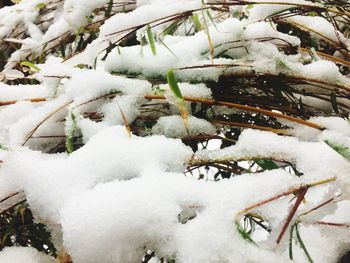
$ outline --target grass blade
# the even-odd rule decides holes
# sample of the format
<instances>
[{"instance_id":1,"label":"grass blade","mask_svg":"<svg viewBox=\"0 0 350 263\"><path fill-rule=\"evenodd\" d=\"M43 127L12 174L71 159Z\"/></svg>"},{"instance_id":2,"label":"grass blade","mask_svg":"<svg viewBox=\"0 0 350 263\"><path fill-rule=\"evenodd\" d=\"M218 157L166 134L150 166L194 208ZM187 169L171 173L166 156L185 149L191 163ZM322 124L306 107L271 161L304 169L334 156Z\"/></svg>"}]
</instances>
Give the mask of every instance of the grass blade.
<instances>
[{"instance_id":1,"label":"grass blade","mask_svg":"<svg viewBox=\"0 0 350 263\"><path fill-rule=\"evenodd\" d=\"M193 24L196 31L197 32L201 31L202 30L202 26L200 22L198 14L193 13L192 18Z\"/></svg>"},{"instance_id":2,"label":"grass blade","mask_svg":"<svg viewBox=\"0 0 350 263\"><path fill-rule=\"evenodd\" d=\"M24 61L20 63L21 66L25 66L29 68L31 71L35 72L39 72L40 70L40 68L34 64L28 61Z\"/></svg>"},{"instance_id":3,"label":"grass blade","mask_svg":"<svg viewBox=\"0 0 350 263\"><path fill-rule=\"evenodd\" d=\"M209 48L209 51L212 62L213 62L214 56L214 47L210 34L208 26L206 20L205 15L203 10L202 12L204 27L204 29L207 36Z\"/></svg>"},{"instance_id":4,"label":"grass blade","mask_svg":"<svg viewBox=\"0 0 350 263\"><path fill-rule=\"evenodd\" d=\"M344 146L336 145L326 140L325 143L330 147L337 152L342 156L349 161L350 161L350 150L349 148Z\"/></svg>"},{"instance_id":5,"label":"grass blade","mask_svg":"<svg viewBox=\"0 0 350 263\"><path fill-rule=\"evenodd\" d=\"M293 259L293 242L292 244L293 240L293 234L295 226L295 225L294 223L291 227L290 231L289 246L289 257L292 261Z\"/></svg>"},{"instance_id":6,"label":"grass blade","mask_svg":"<svg viewBox=\"0 0 350 263\"><path fill-rule=\"evenodd\" d=\"M152 31L149 25L148 24L146 31L148 39L153 55L156 56L157 52L156 53L155 41Z\"/></svg>"},{"instance_id":7,"label":"grass blade","mask_svg":"<svg viewBox=\"0 0 350 263\"><path fill-rule=\"evenodd\" d=\"M113 0L110 0L107 7L105 15L106 18L110 17L113 5Z\"/></svg>"},{"instance_id":8,"label":"grass blade","mask_svg":"<svg viewBox=\"0 0 350 263\"><path fill-rule=\"evenodd\" d=\"M69 154L73 152L74 150L74 135L76 131L78 126L77 125L76 117L74 113L72 111L70 115L71 127L67 130L66 139L66 149Z\"/></svg>"},{"instance_id":9,"label":"grass blade","mask_svg":"<svg viewBox=\"0 0 350 263\"><path fill-rule=\"evenodd\" d=\"M298 227L298 224L295 225L295 230L297 238L298 241L306 256L309 262L312 263L314 262L309 253L300 235Z\"/></svg>"},{"instance_id":10,"label":"grass blade","mask_svg":"<svg viewBox=\"0 0 350 263\"><path fill-rule=\"evenodd\" d=\"M174 22L164 30L161 34L163 36L169 35L173 33L177 28L181 22L182 21L178 21L178 20Z\"/></svg>"},{"instance_id":11,"label":"grass blade","mask_svg":"<svg viewBox=\"0 0 350 263\"><path fill-rule=\"evenodd\" d=\"M296 200L294 205L290 211L289 212L286 220L277 238L276 242L278 245L281 241L289 225L299 206L304 199L305 196L308 190L308 188L306 187L302 187L298 192Z\"/></svg>"},{"instance_id":12,"label":"grass blade","mask_svg":"<svg viewBox=\"0 0 350 263\"><path fill-rule=\"evenodd\" d=\"M188 115L189 115L186 108L185 101L178 85L174 74L172 69L169 69L167 73L167 81L170 88L173 93L178 100L177 105L178 108L182 118L184 122L185 127L188 134L189 134L189 130Z\"/></svg>"},{"instance_id":13,"label":"grass blade","mask_svg":"<svg viewBox=\"0 0 350 263\"><path fill-rule=\"evenodd\" d=\"M167 81L171 90L178 99L182 100L184 99L180 90L179 86L178 86L176 78L172 69L169 69L167 73Z\"/></svg>"},{"instance_id":14,"label":"grass blade","mask_svg":"<svg viewBox=\"0 0 350 263\"><path fill-rule=\"evenodd\" d=\"M235 224L236 228L238 232L241 236L242 238L246 240L250 243L256 244L252 238L250 236L242 227L239 222L236 221Z\"/></svg>"},{"instance_id":15,"label":"grass blade","mask_svg":"<svg viewBox=\"0 0 350 263\"><path fill-rule=\"evenodd\" d=\"M279 167L274 161L270 160L255 160L255 163L259 165L263 170L271 170L278 169Z\"/></svg>"},{"instance_id":16,"label":"grass blade","mask_svg":"<svg viewBox=\"0 0 350 263\"><path fill-rule=\"evenodd\" d=\"M9 149L7 147L0 143L0 150L8 151Z\"/></svg>"}]
</instances>

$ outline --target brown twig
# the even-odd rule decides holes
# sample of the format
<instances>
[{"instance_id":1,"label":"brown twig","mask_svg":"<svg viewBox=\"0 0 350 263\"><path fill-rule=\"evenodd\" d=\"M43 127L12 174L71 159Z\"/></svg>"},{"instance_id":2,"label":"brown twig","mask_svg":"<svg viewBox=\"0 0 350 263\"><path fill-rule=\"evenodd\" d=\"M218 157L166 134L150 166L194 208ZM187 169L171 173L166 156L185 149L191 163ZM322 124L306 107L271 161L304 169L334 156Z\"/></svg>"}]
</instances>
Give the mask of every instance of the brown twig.
<instances>
[{"instance_id":1,"label":"brown twig","mask_svg":"<svg viewBox=\"0 0 350 263\"><path fill-rule=\"evenodd\" d=\"M211 99L192 97L184 96L184 100L197 103L201 103L209 105L214 105L225 106L230 108L234 108L242 110L255 112L263 114L269 116L285 119L289 121L297 123L313 128L320 130L324 130L324 128L318 124L300 119L295 117L272 111L259 108L251 106L234 103L218 101ZM161 95L145 95L144 97L147 99L165 99L165 97Z\"/></svg>"},{"instance_id":2,"label":"brown twig","mask_svg":"<svg viewBox=\"0 0 350 263\"><path fill-rule=\"evenodd\" d=\"M307 193L308 189L307 187L301 187L298 192L296 200L294 205L288 214L286 221L283 226L276 240L276 243L279 244L285 233L289 225L297 210L299 206L303 200L306 193Z\"/></svg>"},{"instance_id":3,"label":"brown twig","mask_svg":"<svg viewBox=\"0 0 350 263\"><path fill-rule=\"evenodd\" d=\"M215 124L217 124L233 126L247 128L255 129L264 131L268 131L273 132L277 134L288 135L290 135L289 131L285 129L275 129L270 127L262 126L251 124L242 123L236 122L227 121L217 120L212 120L211 122Z\"/></svg>"},{"instance_id":4,"label":"brown twig","mask_svg":"<svg viewBox=\"0 0 350 263\"><path fill-rule=\"evenodd\" d=\"M318 221L313 224L323 225L337 227L350 228L350 224L346 223L340 223L328 222L322 221Z\"/></svg>"},{"instance_id":5,"label":"brown twig","mask_svg":"<svg viewBox=\"0 0 350 263\"><path fill-rule=\"evenodd\" d=\"M23 143L22 144L23 147L28 141L31 137L41 125L45 122L55 114L65 108L73 102L74 101L69 101L52 112L36 125L27 135Z\"/></svg>"}]
</instances>

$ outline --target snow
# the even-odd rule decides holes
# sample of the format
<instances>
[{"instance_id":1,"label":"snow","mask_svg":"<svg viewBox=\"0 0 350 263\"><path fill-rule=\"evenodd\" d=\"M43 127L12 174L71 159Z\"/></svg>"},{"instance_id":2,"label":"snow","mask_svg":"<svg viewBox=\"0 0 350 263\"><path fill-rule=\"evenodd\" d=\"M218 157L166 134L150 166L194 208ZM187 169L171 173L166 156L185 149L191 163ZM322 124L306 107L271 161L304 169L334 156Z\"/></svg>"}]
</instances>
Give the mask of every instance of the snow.
<instances>
[{"instance_id":1,"label":"snow","mask_svg":"<svg viewBox=\"0 0 350 263\"><path fill-rule=\"evenodd\" d=\"M64 1L64 12L63 12L65 20L67 21L70 26L76 30L81 26L88 21L87 18L96 8L101 7L109 2L108 0L87 1L81 0L66 0L68 1Z\"/></svg>"},{"instance_id":2,"label":"snow","mask_svg":"<svg viewBox=\"0 0 350 263\"><path fill-rule=\"evenodd\" d=\"M296 16L295 16L288 19L289 22L294 23L298 26L300 25L302 29L309 31L311 31L311 34L320 36L321 34L321 38L322 38L336 42L340 42L348 46L349 42L342 34L342 33L334 29L333 25L328 22L325 18L319 17ZM319 30L322 29L321 31Z\"/></svg>"},{"instance_id":3,"label":"snow","mask_svg":"<svg viewBox=\"0 0 350 263\"><path fill-rule=\"evenodd\" d=\"M348 107L349 76L340 73L335 62L302 54L290 54L281 50L281 44L298 49L302 39L278 31L275 23L266 21L267 16L288 9L293 5L254 4L248 7L231 7L231 11L240 10L248 17L239 19L215 10L210 11L215 20L215 26L206 12L196 11L202 25L201 31L194 30L191 11L202 8L200 0L160 0L120 1L109 17L104 17L104 11L95 11L108 5L108 0L69 0L53 2L46 0L23 0L19 5L0 9L0 38L20 46L9 58L1 75L4 79L0 86L0 164L0 200L17 191L23 191L36 220L47 224L52 231L56 246L65 250L76 263L114 262L139 262L148 250L157 254L150 262L158 263L161 258L175 259L177 263L258 262L265 258L270 262L290 262L288 253L289 227L280 244L275 242L295 201L296 189L308 185L308 192L292 219L292 223L299 222L300 230L315 262L326 263L336 261L339 255L349 249L348 228L320 225L320 221L349 225L350 161L339 150L350 152L350 122L343 117L336 117L329 101L307 96L310 90L329 98L332 91L343 97L337 102ZM276 76L281 75L295 80L293 95L320 111L307 120L324 128L319 130L285 120L278 120L289 127L288 136L248 129L243 129L237 141L227 138L233 144L227 148L217 144L194 152L183 138L205 135L225 137L227 131L214 125L217 116L233 122L240 111L219 105L213 105L224 93L241 94L243 84L236 75L258 75ZM88 23L98 21L99 33L81 53L73 52L77 42L62 47L69 55L52 52L38 63L40 71L30 75L21 73L18 63L40 57L44 51L59 45L62 38L73 37ZM347 47L350 42L324 18L298 15L286 18L287 23L296 23L323 34L312 33L313 38L340 41ZM251 244L241 236L234 224L243 220L245 208L275 198L276 200L246 211L259 216L268 222L272 233L257 234L256 244ZM234 166L242 162L247 169L230 178L216 181L205 178L198 180L190 168L206 169L212 164ZM31 248L13 247L0 251L0 262L54 262L51 258ZM173 68L182 95L187 99L195 98L207 102L196 105L188 101L183 102L189 115L186 121L179 114L178 101L166 80L166 73ZM165 20L181 15L189 16L172 35L160 34L174 22ZM260 172L254 168L258 159L278 163L277 169ZM66 135L74 135L73 153L64 152ZM148 24L155 40L156 56L145 37ZM307 262L303 250L294 245L295 262ZM53 12L40 17L39 3L47 4ZM287 2L315 7L320 4L299 0ZM129 45L117 42L133 30ZM307 212L331 198L333 202L312 212ZM230 101L239 103L239 97L231 96ZM217 81L224 76L229 83ZM310 87L308 81L322 86Z\"/></svg>"},{"instance_id":4,"label":"snow","mask_svg":"<svg viewBox=\"0 0 350 263\"><path fill-rule=\"evenodd\" d=\"M313 78L325 80L331 82L336 82L341 79L342 79L342 75L340 73L338 68L333 62L327 61L319 61L300 67L300 71L301 71L303 75Z\"/></svg>"},{"instance_id":5,"label":"snow","mask_svg":"<svg viewBox=\"0 0 350 263\"><path fill-rule=\"evenodd\" d=\"M221 260L227 261L234 258L240 261L250 260L255 261L262 254L276 261L284 259L270 252L262 251L253 245L248 246L233 229L232 216L246 204L237 202L239 195L247 195L258 181L261 187L266 187L270 189L277 185L287 185L295 179L291 176L282 176L278 173L271 172L264 175L244 177L216 184L185 179L181 174L172 173L165 175L152 171L141 178L120 183L112 182L96 187L93 191L75 198L65 207L63 218L64 245L69 248L76 262L95 262L99 260L106 262L114 262L120 260L124 262L134 262L144 254L146 248L156 250L160 255L164 253L172 255L176 253L178 262L217 262ZM178 223L178 215L181 211L181 205L187 205L202 206L197 217L186 224ZM264 197L256 192L251 194L250 201L257 200ZM235 249L227 248L227 243L235 243ZM135 222L130 226L130 218L135 218ZM113 226L109 228L102 227L107 224ZM92 237L96 241L95 245L91 241ZM244 189L240 189L241 185L243 180ZM96 211L92 215L91 210Z\"/></svg>"},{"instance_id":6,"label":"snow","mask_svg":"<svg viewBox=\"0 0 350 263\"><path fill-rule=\"evenodd\" d=\"M9 146L16 146L25 143L27 137L31 131L36 130L37 136L41 132L45 133L46 131L51 129L53 124L55 126L55 120L60 117L60 114L55 114L56 112L60 113L61 108L64 113L65 111L65 105L69 104L68 97L63 96L54 100L53 100L48 103L41 106L30 111L30 114L26 116L21 118L16 122L8 128L8 142ZM40 125L43 120L51 116L53 113L54 118L49 121ZM51 132L57 132L57 128L56 130L51 130ZM38 127L36 126L41 125Z\"/></svg>"},{"instance_id":7,"label":"snow","mask_svg":"<svg viewBox=\"0 0 350 263\"><path fill-rule=\"evenodd\" d=\"M200 98L207 99L211 99L212 97L212 91L203 83L196 84L184 83L178 83L181 93L183 96ZM164 94L168 99L170 101L176 99L173 97L175 97L172 91L170 90L169 85L161 85L159 86L160 90L165 90L165 94Z\"/></svg>"},{"instance_id":8,"label":"snow","mask_svg":"<svg viewBox=\"0 0 350 263\"><path fill-rule=\"evenodd\" d=\"M22 149L9 153L2 168L5 173L11 173L11 177L27 192L29 202L35 211L41 211L40 215L52 222L59 223L61 210L65 202L78 193L93 187L98 183L116 180L128 180L142 175L143 171L156 167L162 171L182 171L186 162L191 156L191 150L177 140L167 139L163 136L157 136L142 138L134 137L128 139L124 126L117 127L106 127L90 138L86 145L73 153L69 157L64 154L48 155L26 149ZM179 156L175 161L172 156ZM42 193L47 197L42 199ZM18 165L21 169L15 169Z\"/></svg>"},{"instance_id":9,"label":"snow","mask_svg":"<svg viewBox=\"0 0 350 263\"><path fill-rule=\"evenodd\" d=\"M207 36L203 30L193 36L187 37L180 37L174 42L171 37L165 37L163 41L167 47L161 44L156 44L157 56L153 56L150 47L143 47L143 56L140 56L140 46L135 46L120 48L120 53L115 50L109 55L106 61L105 69L110 72L126 72L138 74L142 74L146 76L164 76L166 72L169 68L178 68L195 65L197 66L210 64L209 55L209 49ZM222 23L209 28L211 38L214 46L220 45L228 41L236 40L242 32L242 24L236 19L227 19ZM223 70L219 68L215 70L192 70L190 69L179 72L179 77L183 79L191 79L195 78L202 79L210 79L217 80ZM233 60L225 59L214 59L213 64L230 64Z\"/></svg>"},{"instance_id":10,"label":"snow","mask_svg":"<svg viewBox=\"0 0 350 263\"><path fill-rule=\"evenodd\" d=\"M11 85L11 86L1 83L0 84L0 101L22 100L27 100L37 98L45 98L47 95L46 89L44 86L40 85Z\"/></svg>"},{"instance_id":11,"label":"snow","mask_svg":"<svg viewBox=\"0 0 350 263\"><path fill-rule=\"evenodd\" d=\"M270 4L255 4L255 5L248 7L245 8L248 10L246 10L249 14L249 18L250 20L255 22L256 21L263 20L267 17L274 14L288 9L292 7L291 5L275 4L276 5ZM284 3L306 4L310 6L316 5L307 1L299 0L287 0L289 1L284 1ZM269 3L278 2L279 4L279 0L273 0L268 2L271 2ZM258 0L257 3L262 2L267 2L263 0Z\"/></svg>"},{"instance_id":12,"label":"snow","mask_svg":"<svg viewBox=\"0 0 350 263\"><path fill-rule=\"evenodd\" d=\"M132 95L135 97L145 94L151 88L151 84L149 82L140 80L134 80L118 76L114 76L104 71L81 70L72 76L65 84L65 92L77 104L81 103L100 96L108 94L112 92L120 92L124 94ZM102 78L103 82L101 83Z\"/></svg>"},{"instance_id":13,"label":"snow","mask_svg":"<svg viewBox=\"0 0 350 263\"><path fill-rule=\"evenodd\" d=\"M157 122L157 124L153 126L152 131L153 134L162 134L167 137L180 138L185 137L189 135L194 136L202 134L207 134L211 135L216 133L215 127L209 122L203 119L199 119L195 117L190 116L188 120L189 126L189 132L188 134L184 124L184 120L179 116L170 116L166 117L160 117Z\"/></svg>"},{"instance_id":14,"label":"snow","mask_svg":"<svg viewBox=\"0 0 350 263\"><path fill-rule=\"evenodd\" d=\"M101 28L101 36L108 36L117 32L131 28L137 26L148 24L159 19L170 16L175 15L184 11L197 9L201 7L200 1L185 1L181 0L183 1L168 2L168 4L162 3L151 5L147 4L139 7L133 11L128 13L121 13L115 15L107 21Z\"/></svg>"},{"instance_id":15,"label":"snow","mask_svg":"<svg viewBox=\"0 0 350 263\"><path fill-rule=\"evenodd\" d=\"M39 252L33 248L27 247L8 247L3 249L0 253L0 261L4 263L51 263L55 262L54 258L51 257Z\"/></svg>"},{"instance_id":16,"label":"snow","mask_svg":"<svg viewBox=\"0 0 350 263\"><path fill-rule=\"evenodd\" d=\"M274 26L274 25L268 22L260 21L261 22L252 23L247 25L244 31L243 37L247 40L249 40L263 38L277 38L282 39L294 46L299 46L300 44L300 40L296 37L287 35L279 32Z\"/></svg>"}]
</instances>

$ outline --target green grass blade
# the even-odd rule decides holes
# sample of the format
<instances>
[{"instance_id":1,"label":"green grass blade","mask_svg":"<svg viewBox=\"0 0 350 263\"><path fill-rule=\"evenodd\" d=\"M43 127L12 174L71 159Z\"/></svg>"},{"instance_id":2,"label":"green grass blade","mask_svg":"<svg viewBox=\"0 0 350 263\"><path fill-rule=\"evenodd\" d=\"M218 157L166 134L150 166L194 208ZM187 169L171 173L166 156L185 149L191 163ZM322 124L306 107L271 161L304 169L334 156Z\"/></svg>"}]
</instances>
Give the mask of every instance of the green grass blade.
<instances>
[{"instance_id":1,"label":"green grass blade","mask_svg":"<svg viewBox=\"0 0 350 263\"><path fill-rule=\"evenodd\" d=\"M214 20L209 10L206 11L206 12L209 19L216 29L218 30L218 29Z\"/></svg>"},{"instance_id":2,"label":"green grass blade","mask_svg":"<svg viewBox=\"0 0 350 263\"><path fill-rule=\"evenodd\" d=\"M75 114L72 111L70 115L71 121L72 123L70 128L67 132L66 137L66 149L69 154L73 152L74 150L74 135L75 133L78 129L78 127Z\"/></svg>"},{"instance_id":3,"label":"green grass blade","mask_svg":"<svg viewBox=\"0 0 350 263\"><path fill-rule=\"evenodd\" d=\"M309 253L300 235L298 227L298 224L295 225L295 230L297 238L298 241L306 256L309 262L312 263L314 262Z\"/></svg>"},{"instance_id":4,"label":"green grass blade","mask_svg":"<svg viewBox=\"0 0 350 263\"><path fill-rule=\"evenodd\" d=\"M0 150L4 150L5 151L9 150L7 147L2 144L0 144Z\"/></svg>"},{"instance_id":5,"label":"green grass blade","mask_svg":"<svg viewBox=\"0 0 350 263\"><path fill-rule=\"evenodd\" d=\"M178 108L184 123L185 128L188 134L190 133L189 128L189 123L188 119L189 115L187 110L183 96L177 83L177 81L174 74L172 69L169 69L167 73L167 81L170 88L173 93L178 100L177 105Z\"/></svg>"},{"instance_id":6,"label":"green grass blade","mask_svg":"<svg viewBox=\"0 0 350 263\"><path fill-rule=\"evenodd\" d=\"M267 19L272 18L272 17L280 15L286 12L291 11L296 8L294 7L289 7L291 8L287 8L273 13L269 15L264 19ZM252 4L251 9L253 6Z\"/></svg>"},{"instance_id":7,"label":"green grass blade","mask_svg":"<svg viewBox=\"0 0 350 263\"><path fill-rule=\"evenodd\" d=\"M255 163L259 165L263 170L271 170L278 169L279 167L274 161L270 160L255 160Z\"/></svg>"},{"instance_id":8,"label":"green grass blade","mask_svg":"<svg viewBox=\"0 0 350 263\"><path fill-rule=\"evenodd\" d=\"M176 30L180 23L181 22L177 20L177 21L174 22L164 30L161 34L163 36L169 35L173 33Z\"/></svg>"},{"instance_id":9,"label":"green grass blade","mask_svg":"<svg viewBox=\"0 0 350 263\"><path fill-rule=\"evenodd\" d=\"M153 55L156 56L157 52L156 53L155 41L152 31L149 25L148 24L146 32L147 34L148 39Z\"/></svg>"},{"instance_id":10,"label":"green grass blade","mask_svg":"<svg viewBox=\"0 0 350 263\"><path fill-rule=\"evenodd\" d=\"M163 46L175 57L177 58L176 54L163 42L161 38L158 39Z\"/></svg>"},{"instance_id":11,"label":"green grass blade","mask_svg":"<svg viewBox=\"0 0 350 263\"><path fill-rule=\"evenodd\" d=\"M202 26L200 22L198 14L194 13L193 12L192 18L193 24L196 31L197 32L198 32L202 30Z\"/></svg>"},{"instance_id":12,"label":"green grass blade","mask_svg":"<svg viewBox=\"0 0 350 263\"><path fill-rule=\"evenodd\" d=\"M341 155L346 159L349 161L350 161L350 149L348 147L336 145L326 140L325 143L330 147Z\"/></svg>"},{"instance_id":13,"label":"green grass blade","mask_svg":"<svg viewBox=\"0 0 350 263\"><path fill-rule=\"evenodd\" d=\"M105 17L108 17L106 18L110 17L113 5L113 0L110 0L107 7L105 15Z\"/></svg>"},{"instance_id":14,"label":"green grass blade","mask_svg":"<svg viewBox=\"0 0 350 263\"><path fill-rule=\"evenodd\" d=\"M289 257L292 261L293 259L293 234L295 226L295 225L294 223L291 227L290 231L289 246Z\"/></svg>"},{"instance_id":15,"label":"green grass blade","mask_svg":"<svg viewBox=\"0 0 350 263\"><path fill-rule=\"evenodd\" d=\"M235 224L236 228L238 232L241 236L244 239L250 243L256 244L252 238L250 236L242 227L239 222L236 221Z\"/></svg>"},{"instance_id":16,"label":"green grass blade","mask_svg":"<svg viewBox=\"0 0 350 263\"><path fill-rule=\"evenodd\" d=\"M73 152L74 150L74 144L73 137L71 136L67 136L66 141L66 149L69 154Z\"/></svg>"},{"instance_id":17,"label":"green grass blade","mask_svg":"<svg viewBox=\"0 0 350 263\"><path fill-rule=\"evenodd\" d=\"M34 64L28 61L24 61L20 63L21 66L25 66L29 68L31 68L29 69L35 72L39 72L40 70L40 68Z\"/></svg>"},{"instance_id":18,"label":"green grass blade","mask_svg":"<svg viewBox=\"0 0 350 263\"><path fill-rule=\"evenodd\" d=\"M47 3L39 3L34 7L39 10L40 10L46 7Z\"/></svg>"},{"instance_id":19,"label":"green grass blade","mask_svg":"<svg viewBox=\"0 0 350 263\"><path fill-rule=\"evenodd\" d=\"M171 69L170 68L167 72L167 81L169 86L171 90L178 99L183 100L183 97L174 74L173 70Z\"/></svg>"}]
</instances>

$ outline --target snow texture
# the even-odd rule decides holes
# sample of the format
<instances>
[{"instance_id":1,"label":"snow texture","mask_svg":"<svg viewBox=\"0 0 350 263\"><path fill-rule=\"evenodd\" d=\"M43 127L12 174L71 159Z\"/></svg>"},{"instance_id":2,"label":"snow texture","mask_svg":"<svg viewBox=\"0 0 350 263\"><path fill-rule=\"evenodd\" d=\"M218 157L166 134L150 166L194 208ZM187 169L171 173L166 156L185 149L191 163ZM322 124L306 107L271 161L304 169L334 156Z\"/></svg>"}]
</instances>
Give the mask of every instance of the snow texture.
<instances>
[{"instance_id":1,"label":"snow texture","mask_svg":"<svg viewBox=\"0 0 350 263\"><path fill-rule=\"evenodd\" d=\"M181 263L258 262L289 262L287 233L277 246L276 239L294 203L294 196L283 193L308 186L308 192L292 220L301 220L299 226L315 262L335 262L341 253L349 249L349 211L350 188L350 125L348 119L337 117L313 117L308 120L325 128L320 130L276 118L290 127L288 137L269 132L245 129L237 139L225 138L224 130L209 117L219 115L223 118L240 111L221 104L213 106L227 87L218 87L219 79L235 80L235 76L268 75L302 79L293 86L294 95L313 106L333 112L330 105L307 95L308 90L331 93L333 85L345 93L350 90L349 76L341 73L336 63L316 56L284 53L279 47L283 44L299 50L302 39L278 31L274 22L266 22L266 17L289 8L294 4L314 6L319 4L300 0L289 0L290 5L255 4L249 7L230 7L229 11L243 12L245 17L217 16L217 11L208 11L216 19L213 23L199 0L159 0L119 1L107 18L103 15L110 1L67 0L63 1L23 0L20 4L0 9L0 38L20 46L9 58L0 76L4 83L0 83L0 200L17 191L23 191L36 220L55 226L58 244L72 257L74 263L94 263L139 262L149 249L157 254L150 262L159 262L162 257ZM96 23L99 29L95 39L79 52L71 53L70 47L62 46L60 51L70 56L54 52L38 63L39 72L21 73L19 62L41 58L48 50L56 48L67 35L75 37L73 47L78 46L80 33ZM299 15L286 18L286 22L311 30L312 37L341 42L349 47L349 39L338 31L324 18ZM246 208L280 195L273 202L248 210L267 221L272 230L254 244L247 241L235 226L244 217ZM205 167L211 164L234 164L244 161L248 168L238 176L217 181L206 179L198 180L186 170L189 166ZM46 263L54 260L30 248L15 248L0 251L0 262ZM186 137L212 136L226 139L232 146L194 151L186 144ZM170 68L176 76L188 119L184 118L184 110L178 107L179 98L165 81ZM277 169L253 173L249 166L258 160L275 161ZM179 24L174 34L163 34L174 22L168 19L188 14L189 19ZM302 249L294 245L295 262L308 262ZM193 13L199 17L203 28L195 29L192 25ZM309 211L331 198L332 202L313 213ZM344 225L336 230L321 221L334 222ZM122 45L120 41L134 31L129 40L132 45ZM18 79L30 83L32 77L40 84L14 84ZM43 15L39 4L44 4L44 10L52 7L53 13ZM25 39L15 39L13 32L24 31ZM338 103L349 107L346 95ZM192 98L204 102L202 106L190 102ZM323 86L306 86L307 81ZM74 148L71 154L64 151L70 146ZM154 48L149 38L150 32L154 38ZM141 132L137 129L140 122L143 126ZM322 31L322 37L315 31Z\"/></svg>"},{"instance_id":2,"label":"snow texture","mask_svg":"<svg viewBox=\"0 0 350 263\"><path fill-rule=\"evenodd\" d=\"M27 247L7 247L0 252L0 262L5 263L53 263L55 262L54 258L51 257L39 252L33 248Z\"/></svg>"}]
</instances>

